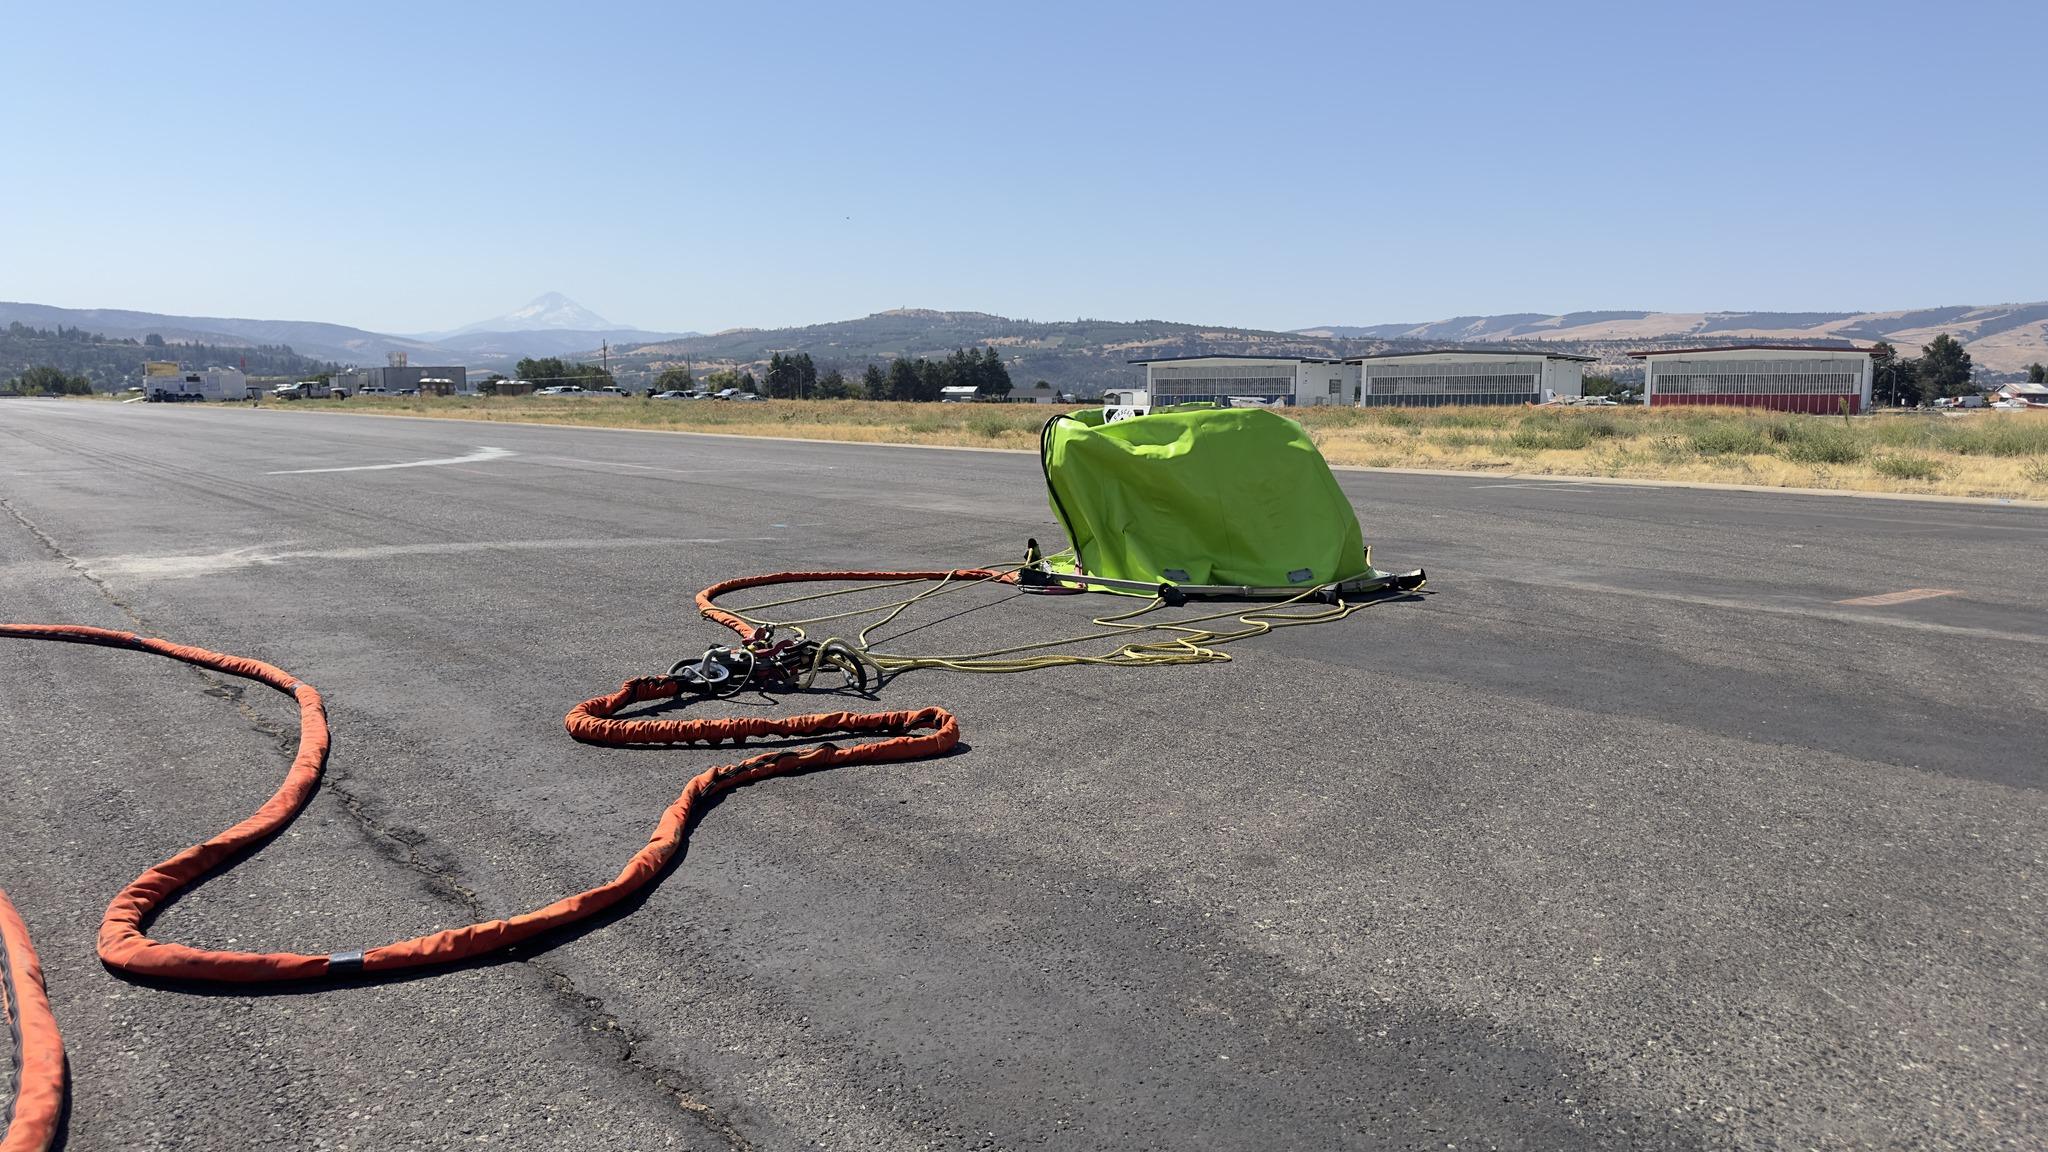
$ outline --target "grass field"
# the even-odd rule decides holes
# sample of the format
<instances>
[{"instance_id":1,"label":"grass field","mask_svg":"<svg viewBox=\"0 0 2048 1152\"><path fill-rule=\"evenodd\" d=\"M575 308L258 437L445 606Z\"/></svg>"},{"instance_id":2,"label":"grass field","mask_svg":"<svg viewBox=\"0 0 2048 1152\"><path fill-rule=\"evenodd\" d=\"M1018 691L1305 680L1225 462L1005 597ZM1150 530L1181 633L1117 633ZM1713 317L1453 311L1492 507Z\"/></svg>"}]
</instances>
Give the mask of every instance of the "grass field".
<instances>
[{"instance_id":1,"label":"grass field","mask_svg":"<svg viewBox=\"0 0 2048 1152\"><path fill-rule=\"evenodd\" d=\"M1892 413L1854 418L1796 416L1730 409L1349 408L1292 409L1332 463L1376 467L1419 467L1505 473L1645 478L1757 485L2048 499L2048 412ZM1053 409L1029 405L953 405L823 401L730 402L528 397L358 397L343 401L299 401L292 406L313 410L376 412L477 420L719 432L852 441L1035 449L1039 428Z\"/></svg>"}]
</instances>

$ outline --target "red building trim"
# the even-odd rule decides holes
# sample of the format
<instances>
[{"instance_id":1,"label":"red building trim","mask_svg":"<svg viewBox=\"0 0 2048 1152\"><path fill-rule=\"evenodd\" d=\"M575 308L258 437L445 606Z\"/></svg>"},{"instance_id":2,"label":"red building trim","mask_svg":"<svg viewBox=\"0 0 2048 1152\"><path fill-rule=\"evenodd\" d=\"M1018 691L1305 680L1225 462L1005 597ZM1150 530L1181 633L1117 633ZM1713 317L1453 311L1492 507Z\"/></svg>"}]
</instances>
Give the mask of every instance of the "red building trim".
<instances>
[{"instance_id":1,"label":"red building trim","mask_svg":"<svg viewBox=\"0 0 2048 1152\"><path fill-rule=\"evenodd\" d=\"M1703 394L1669 394L1652 392L1650 399L1651 406L1699 405L1754 408L1809 414L1834 415L1840 412L1840 403L1846 400L1850 414L1860 414L1862 398L1855 394L1751 394L1729 395Z\"/></svg>"}]
</instances>

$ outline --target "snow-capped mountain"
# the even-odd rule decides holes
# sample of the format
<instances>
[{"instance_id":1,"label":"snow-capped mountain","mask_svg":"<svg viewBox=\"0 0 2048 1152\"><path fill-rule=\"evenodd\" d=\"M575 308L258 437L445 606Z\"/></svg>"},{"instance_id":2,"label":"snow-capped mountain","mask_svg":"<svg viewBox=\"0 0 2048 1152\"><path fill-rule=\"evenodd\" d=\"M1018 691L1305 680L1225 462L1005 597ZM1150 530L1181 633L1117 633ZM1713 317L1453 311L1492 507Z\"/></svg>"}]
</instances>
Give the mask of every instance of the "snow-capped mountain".
<instances>
[{"instance_id":1,"label":"snow-capped mountain","mask_svg":"<svg viewBox=\"0 0 2048 1152\"><path fill-rule=\"evenodd\" d=\"M630 331L629 327L615 324L558 292L547 292L520 308L497 317L470 324L454 330L450 335L484 332L519 332L557 330L596 331Z\"/></svg>"}]
</instances>

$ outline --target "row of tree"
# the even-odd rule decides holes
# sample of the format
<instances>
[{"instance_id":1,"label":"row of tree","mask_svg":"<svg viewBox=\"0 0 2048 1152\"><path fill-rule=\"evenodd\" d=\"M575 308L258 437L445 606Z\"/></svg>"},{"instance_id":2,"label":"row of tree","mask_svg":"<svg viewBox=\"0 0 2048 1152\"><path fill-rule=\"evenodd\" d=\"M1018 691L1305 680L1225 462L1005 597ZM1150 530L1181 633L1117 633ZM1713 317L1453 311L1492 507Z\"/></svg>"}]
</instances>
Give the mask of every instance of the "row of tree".
<instances>
[{"instance_id":1,"label":"row of tree","mask_svg":"<svg viewBox=\"0 0 2048 1152\"><path fill-rule=\"evenodd\" d=\"M706 375L701 386L708 391L735 388L777 398L860 399L930 402L940 399L945 388L971 388L981 397L1005 397L1014 385L997 349L988 347L976 352L960 348L942 360L896 357L886 367L870 362L859 380L850 380L836 366L820 374L810 353L773 353L758 389L753 373L727 368ZM688 366L673 366L664 370L655 381L656 390L693 390L699 386Z\"/></svg>"},{"instance_id":2,"label":"row of tree","mask_svg":"<svg viewBox=\"0 0 2048 1152\"><path fill-rule=\"evenodd\" d=\"M866 367L857 394L869 399L927 402L939 400L947 388L973 388L977 396L999 398L1008 394L1013 386L1006 367L993 346L976 353L960 348L943 360L897 357L884 369L872 362Z\"/></svg>"},{"instance_id":3,"label":"row of tree","mask_svg":"<svg viewBox=\"0 0 2048 1152\"><path fill-rule=\"evenodd\" d=\"M51 367L70 375L85 377L101 390L114 390L139 381L146 361L176 360L192 366L244 366L249 374L302 377L333 365L297 354L285 345L229 346L169 342L151 332L142 339L112 338L82 328L64 325L46 330L15 321L0 328L0 380L35 366Z\"/></svg>"},{"instance_id":4,"label":"row of tree","mask_svg":"<svg viewBox=\"0 0 2048 1152\"><path fill-rule=\"evenodd\" d=\"M1889 403L1907 406L1918 406L1938 399L1968 394L1976 390L1972 380L1972 359L1959 341L1944 332L1922 347L1920 357L1901 357L1891 344L1880 341L1871 348L1878 378L1874 381L1877 398Z\"/></svg>"},{"instance_id":5,"label":"row of tree","mask_svg":"<svg viewBox=\"0 0 2048 1152\"><path fill-rule=\"evenodd\" d=\"M603 365L564 360L559 357L523 358L515 365L515 378L543 387L562 385L574 385L590 390L616 386L616 381L612 373Z\"/></svg>"},{"instance_id":6,"label":"row of tree","mask_svg":"<svg viewBox=\"0 0 2048 1152\"><path fill-rule=\"evenodd\" d=\"M94 390L92 381L84 375L67 373L58 368L38 365L30 367L5 384L5 390L24 395L90 395Z\"/></svg>"}]
</instances>

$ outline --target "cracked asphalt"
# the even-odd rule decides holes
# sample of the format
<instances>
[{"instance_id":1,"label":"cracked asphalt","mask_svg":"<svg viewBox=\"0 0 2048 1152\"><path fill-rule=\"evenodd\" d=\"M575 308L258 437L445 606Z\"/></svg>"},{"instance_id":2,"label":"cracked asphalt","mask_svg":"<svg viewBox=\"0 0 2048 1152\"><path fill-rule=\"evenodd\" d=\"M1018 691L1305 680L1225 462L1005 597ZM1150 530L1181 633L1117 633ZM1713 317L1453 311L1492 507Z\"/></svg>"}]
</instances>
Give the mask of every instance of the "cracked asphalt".
<instances>
[{"instance_id":1,"label":"cracked asphalt","mask_svg":"<svg viewBox=\"0 0 2048 1152\"><path fill-rule=\"evenodd\" d=\"M1066 669L992 678L915 672L889 685L881 705L955 710L968 747L946 759L777 779L727 796L702 822L681 865L626 914L503 960L405 980L233 993L131 984L96 963L92 938L107 898L147 865L246 816L277 784L295 734L287 698L138 653L0 641L0 878L36 934L71 1061L70 1149L2040 1148L2048 803L2048 602L2040 594L2048 512L2029 508L1343 472L1379 562L1431 569L1431 594L1237 645L1232 664L1150 670ZM689 603L711 581L757 570L999 563L1056 534L1031 456L196 407L0 401L0 619L122 627L271 661L321 687L336 739L322 791L285 835L168 908L153 934L194 944L333 952L525 909L610 877L712 750L631 751L577 746L560 728L569 706L723 638ZM895 649L954 652L1076 631L1103 603L981 590L927 610ZM1941 593L1884 605L1843 603L1912 588ZM817 707L742 698L727 710Z\"/></svg>"}]
</instances>

